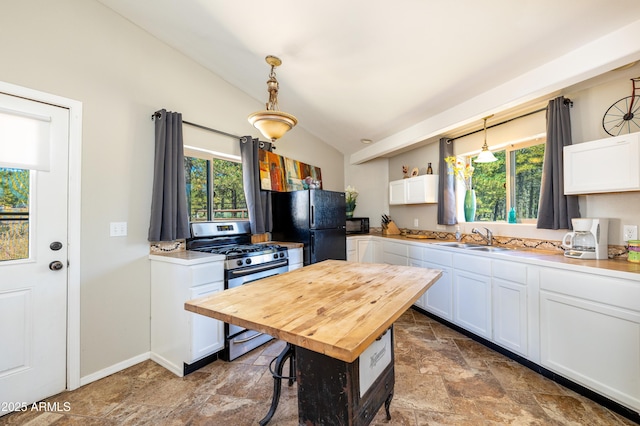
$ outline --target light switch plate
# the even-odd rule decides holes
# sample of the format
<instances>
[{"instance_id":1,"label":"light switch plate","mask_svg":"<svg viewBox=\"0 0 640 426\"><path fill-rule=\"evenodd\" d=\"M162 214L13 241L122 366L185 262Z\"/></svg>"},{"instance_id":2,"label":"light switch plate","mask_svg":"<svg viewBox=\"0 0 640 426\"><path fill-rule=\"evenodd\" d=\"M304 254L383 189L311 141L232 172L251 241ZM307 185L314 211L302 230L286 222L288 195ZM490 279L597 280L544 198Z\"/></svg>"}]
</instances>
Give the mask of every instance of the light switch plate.
<instances>
[{"instance_id":1,"label":"light switch plate","mask_svg":"<svg viewBox=\"0 0 640 426\"><path fill-rule=\"evenodd\" d=\"M112 237L125 236L127 235L127 222L111 222L110 225L110 236Z\"/></svg>"},{"instance_id":2,"label":"light switch plate","mask_svg":"<svg viewBox=\"0 0 640 426\"><path fill-rule=\"evenodd\" d=\"M638 239L638 227L635 225L624 225L623 228L623 241L636 240Z\"/></svg>"}]
</instances>

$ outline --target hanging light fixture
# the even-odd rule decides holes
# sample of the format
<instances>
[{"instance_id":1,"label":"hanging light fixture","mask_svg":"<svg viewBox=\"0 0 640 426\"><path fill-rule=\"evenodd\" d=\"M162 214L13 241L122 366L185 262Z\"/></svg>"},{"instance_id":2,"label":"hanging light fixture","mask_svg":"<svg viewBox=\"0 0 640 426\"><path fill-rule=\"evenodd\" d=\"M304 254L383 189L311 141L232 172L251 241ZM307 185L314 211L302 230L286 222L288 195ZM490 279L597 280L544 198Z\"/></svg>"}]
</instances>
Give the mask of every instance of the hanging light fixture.
<instances>
[{"instance_id":1,"label":"hanging light fixture","mask_svg":"<svg viewBox=\"0 0 640 426\"><path fill-rule=\"evenodd\" d=\"M280 66L282 62L279 58L270 55L265 58L267 63L271 66L271 69L267 83L269 95L269 99L266 105L266 110L256 112L248 116L248 121L261 132L264 137L274 142L294 127L297 123L296 117L290 114L279 111L277 96L278 94L278 83L275 72L275 67Z\"/></svg>"},{"instance_id":2,"label":"hanging light fixture","mask_svg":"<svg viewBox=\"0 0 640 426\"><path fill-rule=\"evenodd\" d=\"M481 151L474 161L474 162L479 163L485 163L497 161L497 159L494 155L489 149L487 143L487 119L491 118L494 115L490 115L490 116L483 118L484 122L484 143Z\"/></svg>"}]
</instances>

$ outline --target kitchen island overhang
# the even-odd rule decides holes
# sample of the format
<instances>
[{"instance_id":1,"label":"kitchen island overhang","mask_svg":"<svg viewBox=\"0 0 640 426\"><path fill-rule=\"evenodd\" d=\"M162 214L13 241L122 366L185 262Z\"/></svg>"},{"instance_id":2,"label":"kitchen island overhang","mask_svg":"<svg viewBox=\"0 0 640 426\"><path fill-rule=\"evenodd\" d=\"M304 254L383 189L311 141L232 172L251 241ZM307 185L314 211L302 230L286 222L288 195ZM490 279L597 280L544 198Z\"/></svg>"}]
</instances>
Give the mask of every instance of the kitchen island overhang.
<instances>
[{"instance_id":1,"label":"kitchen island overhang","mask_svg":"<svg viewBox=\"0 0 640 426\"><path fill-rule=\"evenodd\" d=\"M355 374L350 380L357 380L358 357L387 331L398 318L440 278L442 272L436 269L384 264L367 264L335 260L328 260L296 270L257 281L207 297L185 302L186 310L269 334L306 351L312 351L343 363L345 374ZM369 416L376 404L374 415L382 404L378 401L369 401L366 392L361 399L356 389L346 405L335 404L336 410L343 413L349 424L369 424L357 420L365 408ZM301 402L316 398L305 393L304 386L298 386L300 421L322 422L313 413L309 413L309 405L302 407ZM393 392L393 358L389 371L385 370L378 379L387 381L384 385L390 396ZM307 366L296 366L296 375L309 373ZM322 377L322 366L316 366L315 377ZM339 395L323 395L330 399ZM378 388L378 380L371 387Z\"/></svg>"}]
</instances>

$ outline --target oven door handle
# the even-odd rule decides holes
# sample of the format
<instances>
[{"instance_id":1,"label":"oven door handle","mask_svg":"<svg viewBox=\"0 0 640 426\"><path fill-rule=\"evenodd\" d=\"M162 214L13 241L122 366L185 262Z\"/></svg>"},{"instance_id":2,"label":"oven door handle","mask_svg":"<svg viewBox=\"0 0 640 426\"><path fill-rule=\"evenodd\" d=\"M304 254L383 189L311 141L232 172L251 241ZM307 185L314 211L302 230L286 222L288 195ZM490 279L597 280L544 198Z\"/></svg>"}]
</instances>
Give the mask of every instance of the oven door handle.
<instances>
[{"instance_id":1,"label":"oven door handle","mask_svg":"<svg viewBox=\"0 0 640 426\"><path fill-rule=\"evenodd\" d=\"M250 273L259 272L266 270L275 269L274 268L288 265L288 260L284 260L277 263L273 263L266 265L262 265L251 268L244 268L240 270L232 270L230 274L236 275L240 274L245 275Z\"/></svg>"},{"instance_id":2,"label":"oven door handle","mask_svg":"<svg viewBox=\"0 0 640 426\"><path fill-rule=\"evenodd\" d=\"M237 340L235 338L233 341L234 344L240 344L245 343L256 338L264 334L260 332L256 332L256 333L246 338Z\"/></svg>"}]
</instances>

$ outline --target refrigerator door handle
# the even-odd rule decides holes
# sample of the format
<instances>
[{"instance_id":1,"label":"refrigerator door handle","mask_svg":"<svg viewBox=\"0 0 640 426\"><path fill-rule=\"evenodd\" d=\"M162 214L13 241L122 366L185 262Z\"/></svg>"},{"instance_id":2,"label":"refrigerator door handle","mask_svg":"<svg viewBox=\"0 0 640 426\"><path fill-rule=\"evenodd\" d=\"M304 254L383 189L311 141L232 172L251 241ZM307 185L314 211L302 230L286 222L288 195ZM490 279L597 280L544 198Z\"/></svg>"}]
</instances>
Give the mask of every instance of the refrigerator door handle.
<instances>
[{"instance_id":1,"label":"refrigerator door handle","mask_svg":"<svg viewBox=\"0 0 640 426\"><path fill-rule=\"evenodd\" d=\"M313 259L315 256L315 235L316 234L312 233L310 235L310 250L311 258Z\"/></svg>"},{"instance_id":2,"label":"refrigerator door handle","mask_svg":"<svg viewBox=\"0 0 640 426\"><path fill-rule=\"evenodd\" d=\"M315 226L315 207L316 206L312 205L310 207L310 227L314 228Z\"/></svg>"}]
</instances>

